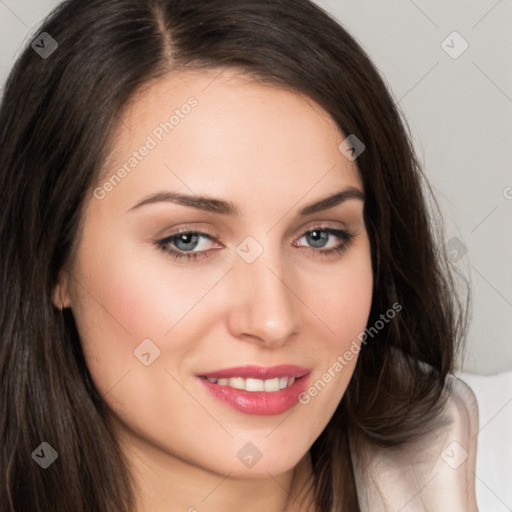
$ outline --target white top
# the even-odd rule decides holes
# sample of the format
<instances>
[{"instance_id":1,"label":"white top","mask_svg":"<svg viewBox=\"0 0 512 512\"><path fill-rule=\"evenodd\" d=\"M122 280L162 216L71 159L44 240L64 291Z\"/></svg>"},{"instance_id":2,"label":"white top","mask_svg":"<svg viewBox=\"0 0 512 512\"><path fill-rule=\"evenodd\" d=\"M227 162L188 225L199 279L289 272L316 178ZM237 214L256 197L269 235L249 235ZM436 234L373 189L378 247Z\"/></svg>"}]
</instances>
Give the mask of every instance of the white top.
<instances>
[{"instance_id":1,"label":"white top","mask_svg":"<svg viewBox=\"0 0 512 512\"><path fill-rule=\"evenodd\" d=\"M478 512L475 491L476 452L479 421L477 400L469 386L455 376L450 375L447 380L446 390L449 396L441 416L428 434L400 446L391 448L369 447L363 456L366 460L363 472L361 463L353 453L357 489L362 512Z\"/></svg>"}]
</instances>

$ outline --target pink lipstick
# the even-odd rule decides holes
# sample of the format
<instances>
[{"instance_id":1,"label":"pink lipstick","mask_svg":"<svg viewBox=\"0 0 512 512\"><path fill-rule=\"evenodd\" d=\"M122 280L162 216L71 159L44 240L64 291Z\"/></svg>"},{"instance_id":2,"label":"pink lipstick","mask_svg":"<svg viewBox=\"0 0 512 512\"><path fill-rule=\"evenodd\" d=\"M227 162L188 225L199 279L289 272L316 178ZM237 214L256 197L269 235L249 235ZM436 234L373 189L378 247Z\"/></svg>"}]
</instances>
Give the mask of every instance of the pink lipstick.
<instances>
[{"instance_id":1,"label":"pink lipstick","mask_svg":"<svg viewBox=\"0 0 512 512\"><path fill-rule=\"evenodd\" d=\"M298 402L298 397L306 388L309 380L310 370L301 366L291 365L281 365L269 367L250 365L225 369L203 373L196 376L210 393L217 399L231 407L246 414L263 415L275 415L283 413L293 407Z\"/></svg>"}]
</instances>

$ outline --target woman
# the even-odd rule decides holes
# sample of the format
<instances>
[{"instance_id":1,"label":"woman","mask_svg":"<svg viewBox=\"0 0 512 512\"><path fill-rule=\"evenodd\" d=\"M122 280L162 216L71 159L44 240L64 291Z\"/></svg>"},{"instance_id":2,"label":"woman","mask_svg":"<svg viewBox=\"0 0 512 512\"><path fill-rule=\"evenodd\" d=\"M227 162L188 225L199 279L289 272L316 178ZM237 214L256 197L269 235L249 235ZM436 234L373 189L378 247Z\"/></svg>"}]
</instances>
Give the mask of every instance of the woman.
<instances>
[{"instance_id":1,"label":"woman","mask_svg":"<svg viewBox=\"0 0 512 512\"><path fill-rule=\"evenodd\" d=\"M39 34L18 60L7 82L0 114L2 212L0 223L3 298L0 355L2 460L1 511L214 511L218 510L315 511L475 510L474 471L478 416L472 391L451 375L463 335L465 317L453 291L452 278L427 210L423 178L396 106L367 56L344 29L308 0L73 0L63 3L42 26Z\"/></svg>"}]
</instances>

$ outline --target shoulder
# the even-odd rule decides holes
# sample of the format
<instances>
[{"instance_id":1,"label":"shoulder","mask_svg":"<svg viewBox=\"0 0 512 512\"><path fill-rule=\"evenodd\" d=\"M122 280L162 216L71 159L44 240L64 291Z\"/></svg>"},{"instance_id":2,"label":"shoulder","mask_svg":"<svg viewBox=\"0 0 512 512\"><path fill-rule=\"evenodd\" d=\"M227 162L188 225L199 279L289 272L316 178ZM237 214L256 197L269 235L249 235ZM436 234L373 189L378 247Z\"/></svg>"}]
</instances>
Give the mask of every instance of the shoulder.
<instances>
[{"instance_id":1,"label":"shoulder","mask_svg":"<svg viewBox=\"0 0 512 512\"><path fill-rule=\"evenodd\" d=\"M362 512L421 512L447 510L451 512L477 512L475 492L475 474L478 427L479 423L477 402L474 394L469 386L451 374L447 379L445 389L447 397L443 410L429 428L429 432L397 447L388 448L369 446L364 447L364 455L359 460L353 453L356 482Z\"/></svg>"}]
</instances>

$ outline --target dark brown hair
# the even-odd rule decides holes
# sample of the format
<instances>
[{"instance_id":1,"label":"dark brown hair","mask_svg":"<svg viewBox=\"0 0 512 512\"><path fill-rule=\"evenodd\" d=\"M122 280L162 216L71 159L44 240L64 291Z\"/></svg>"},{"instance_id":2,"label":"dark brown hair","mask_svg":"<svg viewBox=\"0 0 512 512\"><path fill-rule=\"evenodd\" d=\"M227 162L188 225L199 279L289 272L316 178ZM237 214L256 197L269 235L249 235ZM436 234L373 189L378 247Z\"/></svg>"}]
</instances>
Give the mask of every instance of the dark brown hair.
<instances>
[{"instance_id":1,"label":"dark brown hair","mask_svg":"<svg viewBox=\"0 0 512 512\"><path fill-rule=\"evenodd\" d=\"M320 512L359 511L351 451L360 441L390 446L415 437L441 408L445 378L452 369L466 318L453 289L453 280L428 210L426 195L429 190L413 152L405 124L380 75L355 40L334 20L308 0L67 0L54 11L40 28L58 42L58 48L45 59L29 46L22 53L8 78L0 111L0 235L1 257L0 420L0 509L4 512L132 511L134 502L127 467L106 420L105 406L88 373L70 310L58 311L52 300L59 270L68 259L81 223L82 209L108 151L107 143L123 108L144 83L170 72L187 69L237 68L264 82L302 92L320 104L332 117L343 134L355 134L367 147L357 160L366 195L364 215L370 239L374 274L374 293L369 325L374 325L391 305L399 302L403 310L363 347L351 382L333 417L311 448L314 498ZM56 447L60 458L45 471L33 462L31 453L43 440Z\"/></svg>"}]
</instances>

